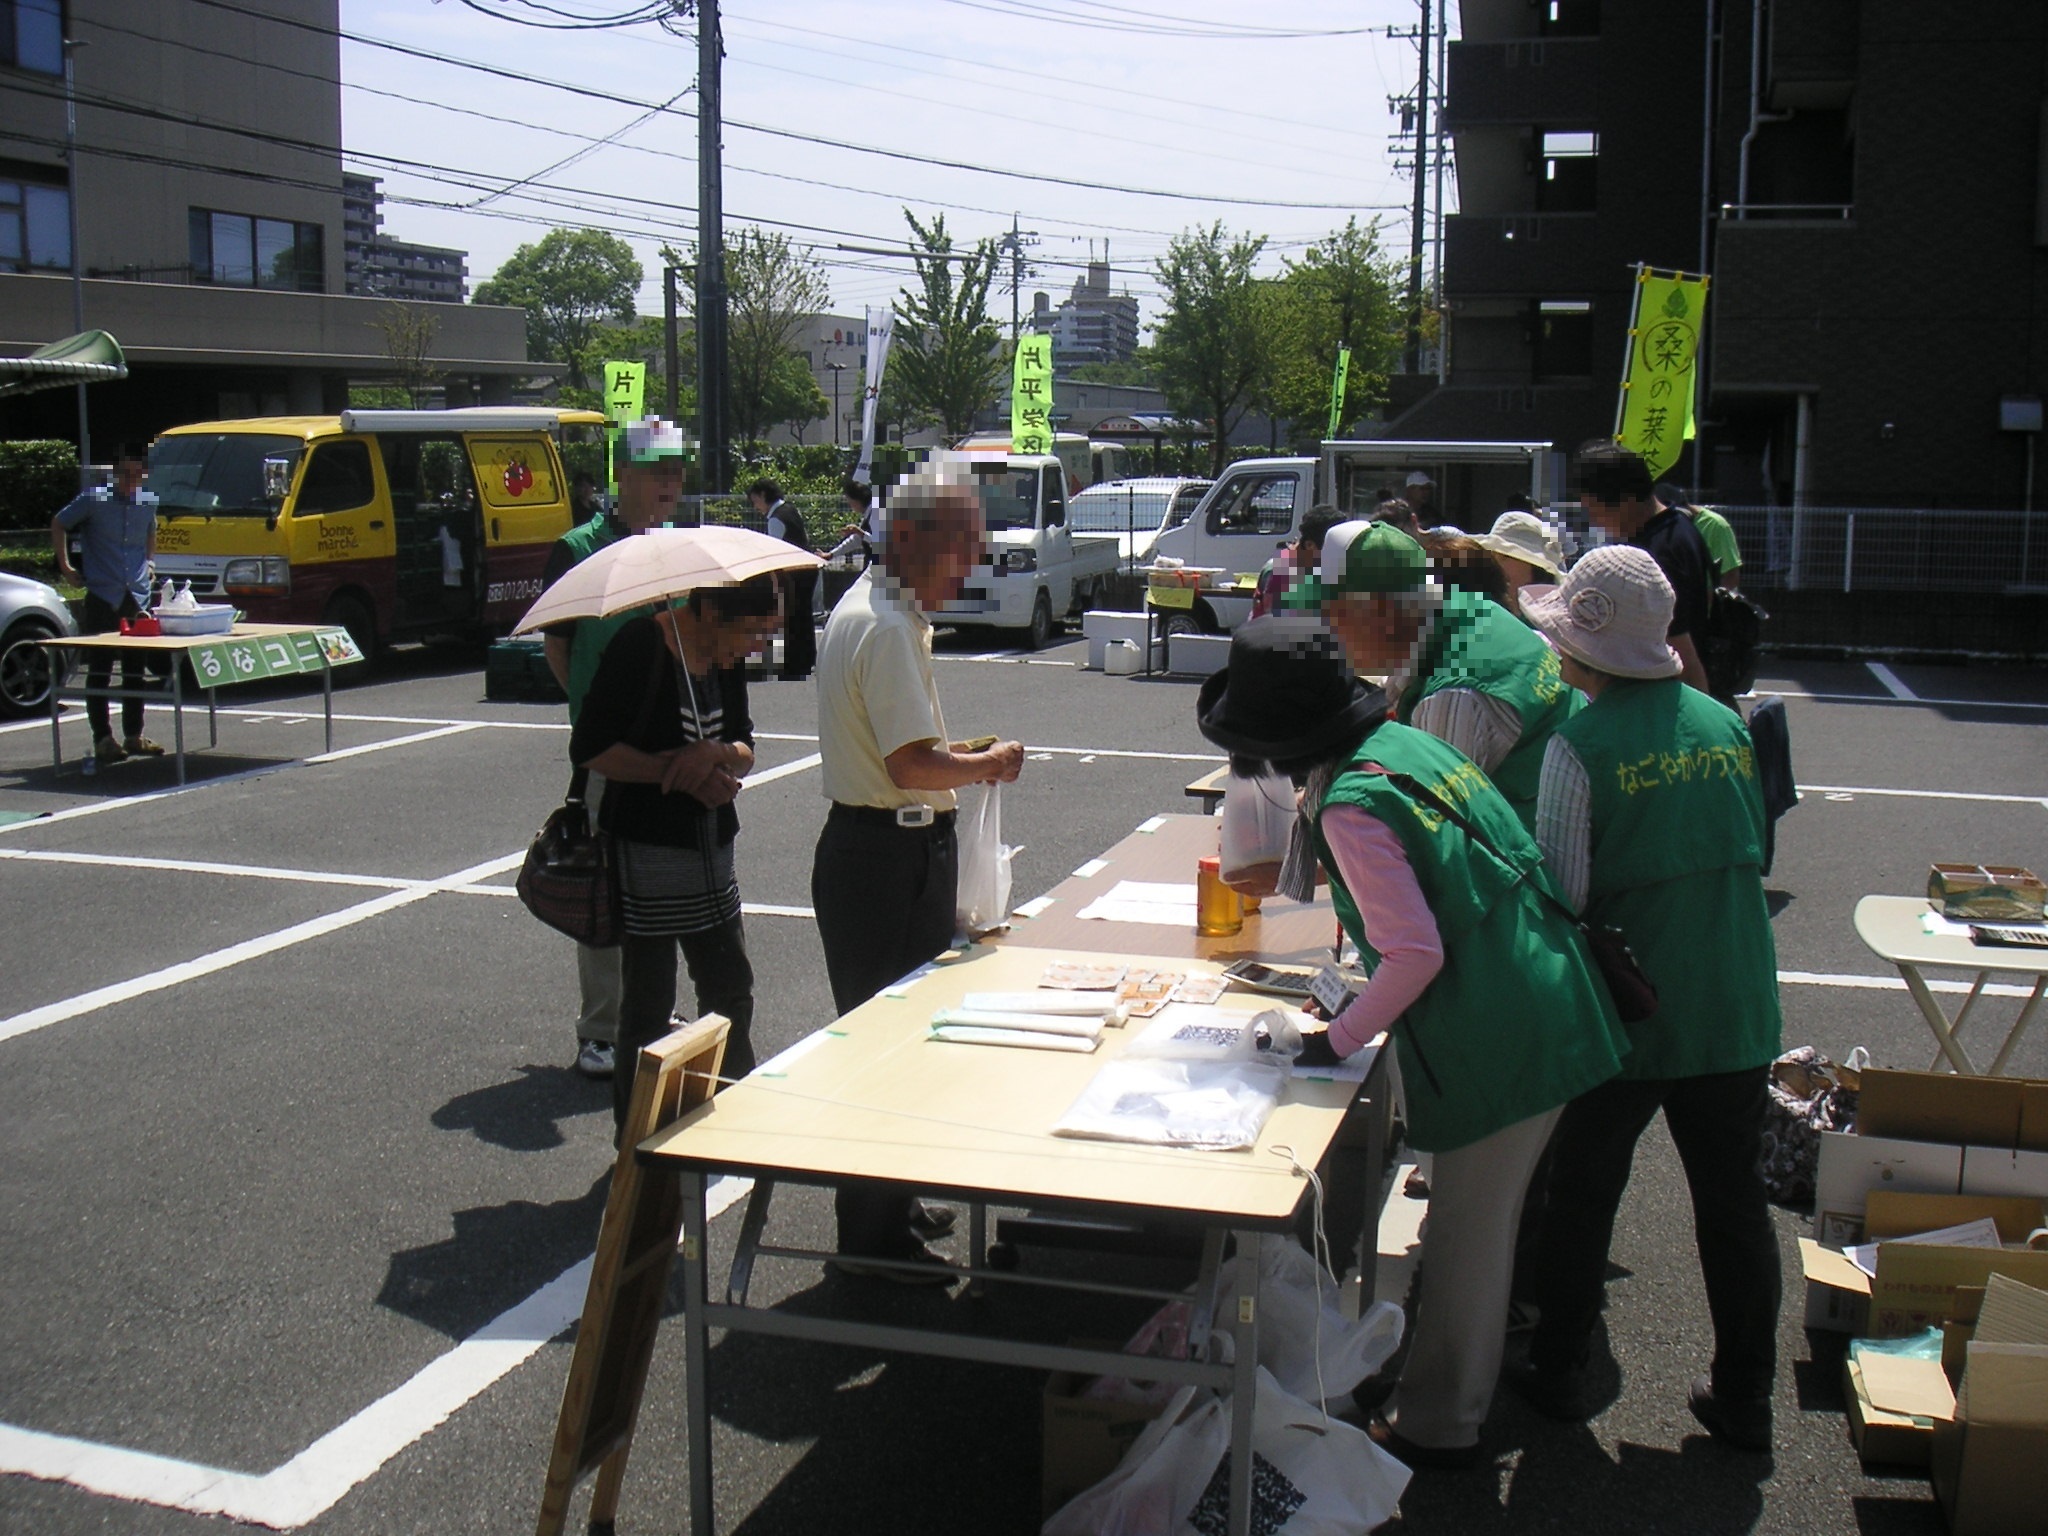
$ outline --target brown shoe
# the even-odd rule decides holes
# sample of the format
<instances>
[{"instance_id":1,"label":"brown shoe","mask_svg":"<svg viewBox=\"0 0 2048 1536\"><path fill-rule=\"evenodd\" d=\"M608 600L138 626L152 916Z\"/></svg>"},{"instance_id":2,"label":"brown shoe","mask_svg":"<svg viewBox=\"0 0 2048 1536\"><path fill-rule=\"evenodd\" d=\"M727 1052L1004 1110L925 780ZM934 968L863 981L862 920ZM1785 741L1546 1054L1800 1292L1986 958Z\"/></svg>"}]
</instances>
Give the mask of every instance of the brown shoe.
<instances>
[{"instance_id":1,"label":"brown shoe","mask_svg":"<svg viewBox=\"0 0 2048 1536\"><path fill-rule=\"evenodd\" d=\"M123 744L125 754L132 756L162 757L165 753L166 749L145 736L139 734L128 737Z\"/></svg>"},{"instance_id":2,"label":"brown shoe","mask_svg":"<svg viewBox=\"0 0 2048 1536\"><path fill-rule=\"evenodd\" d=\"M1464 1447L1425 1447L1409 1440L1390 1425L1383 1415L1374 1414L1366 1426L1366 1432L1374 1442L1413 1470L1460 1471L1491 1464L1483 1442Z\"/></svg>"},{"instance_id":3,"label":"brown shoe","mask_svg":"<svg viewBox=\"0 0 2048 1536\"><path fill-rule=\"evenodd\" d=\"M106 764L117 763L126 759L129 754L113 736L107 735L95 739L94 755L100 763Z\"/></svg>"}]
</instances>

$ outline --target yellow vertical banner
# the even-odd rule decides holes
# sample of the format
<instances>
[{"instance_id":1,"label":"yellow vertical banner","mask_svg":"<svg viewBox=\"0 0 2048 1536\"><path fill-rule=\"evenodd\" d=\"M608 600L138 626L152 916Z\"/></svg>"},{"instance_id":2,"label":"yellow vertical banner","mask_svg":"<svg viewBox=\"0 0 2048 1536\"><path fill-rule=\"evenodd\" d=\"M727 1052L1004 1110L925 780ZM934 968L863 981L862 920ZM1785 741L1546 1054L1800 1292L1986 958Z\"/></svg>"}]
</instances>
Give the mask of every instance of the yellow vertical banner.
<instances>
[{"instance_id":1,"label":"yellow vertical banner","mask_svg":"<svg viewBox=\"0 0 2048 1536\"><path fill-rule=\"evenodd\" d=\"M616 494L616 476L612 463L621 424L642 418L646 365L639 361L614 361L604 363L605 398L604 409L611 426L608 431L607 486L609 494Z\"/></svg>"},{"instance_id":2,"label":"yellow vertical banner","mask_svg":"<svg viewBox=\"0 0 2048 1536\"><path fill-rule=\"evenodd\" d=\"M1694 437L1694 400L1699 341L1709 278L1656 274L1639 268L1635 312L1630 328L1628 362L1622 385L1615 439L1643 457L1653 477L1660 477L1676 462L1684 442Z\"/></svg>"},{"instance_id":3,"label":"yellow vertical banner","mask_svg":"<svg viewBox=\"0 0 2048 1536\"><path fill-rule=\"evenodd\" d=\"M1053 371L1050 335L1040 333L1022 333L1017 340L1013 366L1011 454L1016 455L1047 455L1053 451L1053 432L1051 417L1053 398Z\"/></svg>"}]
</instances>

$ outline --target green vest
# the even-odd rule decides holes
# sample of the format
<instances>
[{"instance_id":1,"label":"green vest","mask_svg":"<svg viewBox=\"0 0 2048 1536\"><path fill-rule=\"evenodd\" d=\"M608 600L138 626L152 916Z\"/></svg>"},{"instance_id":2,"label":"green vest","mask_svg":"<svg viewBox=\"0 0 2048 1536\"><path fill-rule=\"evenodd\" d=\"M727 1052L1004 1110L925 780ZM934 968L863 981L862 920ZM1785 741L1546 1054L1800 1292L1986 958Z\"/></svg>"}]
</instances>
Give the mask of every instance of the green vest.
<instances>
[{"instance_id":1,"label":"green vest","mask_svg":"<svg viewBox=\"0 0 2048 1536\"><path fill-rule=\"evenodd\" d=\"M571 639L569 674L566 690L571 727L579 716L581 703L593 681L606 645L625 623L653 610L640 608L606 618L577 620ZM560 543L572 550L575 565L627 535L608 512L600 511L562 536Z\"/></svg>"},{"instance_id":2,"label":"green vest","mask_svg":"<svg viewBox=\"0 0 2048 1536\"><path fill-rule=\"evenodd\" d=\"M1458 750L1421 731L1389 722L1370 735L1349 768L1336 779L1317 816L1318 845L1338 915L1370 974L1381 962L1322 832L1322 814L1333 805L1358 806L1397 834L1435 920L1444 952L1443 968L1393 1031L1404 1078L1411 1141L1421 1150L1449 1151L1563 1104L1616 1074L1627 1040L1576 927L1562 909L1531 836L1486 776ZM1461 826L1390 780L1389 772L1408 776L1466 819L1492 851L1480 846Z\"/></svg>"},{"instance_id":3,"label":"green vest","mask_svg":"<svg viewBox=\"0 0 2048 1536\"><path fill-rule=\"evenodd\" d=\"M1779 1053L1781 1026L1774 943L1761 875L1764 814L1752 743L1738 714L1676 680L1615 682L1560 731L1587 771L1590 789L1591 869L1586 919L1620 929L1660 995L1657 1013L1629 1028L1633 1046L1623 1076L1663 1080L1736 1071L1765 1065Z\"/></svg>"},{"instance_id":4,"label":"green vest","mask_svg":"<svg viewBox=\"0 0 2048 1536\"><path fill-rule=\"evenodd\" d=\"M1417 667L1417 676L1399 699L1395 719L1407 725L1423 699L1444 689L1468 689L1500 701L1514 710L1522 728L1517 743L1491 773L1493 783L1514 810L1525 830L1533 832L1541 763L1551 735L1583 705L1581 696L1563 681L1557 656L1539 633L1481 594L1454 590L1447 593Z\"/></svg>"}]
</instances>

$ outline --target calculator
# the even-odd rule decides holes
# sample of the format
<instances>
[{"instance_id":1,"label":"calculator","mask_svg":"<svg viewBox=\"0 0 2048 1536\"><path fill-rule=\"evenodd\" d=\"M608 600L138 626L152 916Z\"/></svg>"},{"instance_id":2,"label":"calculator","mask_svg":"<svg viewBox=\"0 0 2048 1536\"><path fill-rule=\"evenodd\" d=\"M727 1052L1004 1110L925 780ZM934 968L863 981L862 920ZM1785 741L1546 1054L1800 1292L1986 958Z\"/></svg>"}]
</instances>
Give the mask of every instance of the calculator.
<instances>
[{"instance_id":1,"label":"calculator","mask_svg":"<svg viewBox=\"0 0 2048 1536\"><path fill-rule=\"evenodd\" d=\"M1310 985L1315 973L1309 969L1284 966L1270 966L1251 961L1237 961L1224 970L1225 976L1252 990L1288 997L1306 998L1312 995Z\"/></svg>"},{"instance_id":2,"label":"calculator","mask_svg":"<svg viewBox=\"0 0 2048 1536\"><path fill-rule=\"evenodd\" d=\"M1969 927L1973 943L1981 945L2048 949L2048 929L2022 928L1974 924Z\"/></svg>"}]
</instances>

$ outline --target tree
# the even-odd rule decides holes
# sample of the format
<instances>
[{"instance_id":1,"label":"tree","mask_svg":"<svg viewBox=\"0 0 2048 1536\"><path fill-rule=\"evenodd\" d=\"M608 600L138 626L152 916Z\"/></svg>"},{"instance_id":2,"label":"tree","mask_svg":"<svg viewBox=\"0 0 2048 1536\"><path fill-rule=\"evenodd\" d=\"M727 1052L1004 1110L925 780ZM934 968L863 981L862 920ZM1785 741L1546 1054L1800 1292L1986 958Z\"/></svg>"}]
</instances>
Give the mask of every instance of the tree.
<instances>
[{"instance_id":1,"label":"tree","mask_svg":"<svg viewBox=\"0 0 2048 1536\"><path fill-rule=\"evenodd\" d=\"M602 230L554 229L535 244L523 245L473 294L475 303L512 305L526 310L529 352L539 359L566 364L566 381L574 390L589 388L590 370L598 361L595 344L598 328L607 322L626 324L635 319L635 299L644 273L627 242Z\"/></svg>"},{"instance_id":2,"label":"tree","mask_svg":"<svg viewBox=\"0 0 2048 1536\"><path fill-rule=\"evenodd\" d=\"M408 403L415 408L424 407L429 389L442 378L441 371L430 366L429 359L439 324L426 305L393 301L387 304L370 323L383 337L385 350Z\"/></svg>"},{"instance_id":3,"label":"tree","mask_svg":"<svg viewBox=\"0 0 2048 1536\"><path fill-rule=\"evenodd\" d=\"M743 228L728 242L725 254L728 319L727 359L730 418L735 437L742 442L764 437L772 424L800 419L806 422L829 413L801 348L808 319L828 308L831 293L821 266L781 234Z\"/></svg>"},{"instance_id":4,"label":"tree","mask_svg":"<svg viewBox=\"0 0 2048 1536\"><path fill-rule=\"evenodd\" d=\"M1405 311L1396 291L1401 280L1398 264L1380 249L1377 222L1361 228L1355 219L1308 248L1299 261L1285 260L1282 277L1270 287L1268 333L1271 363L1265 402L1273 414L1293 422L1296 436L1321 437L1328 424L1329 398L1338 346L1349 343L1351 356L1340 423L1353 420L1385 400L1389 379L1404 344Z\"/></svg>"},{"instance_id":5,"label":"tree","mask_svg":"<svg viewBox=\"0 0 2048 1536\"><path fill-rule=\"evenodd\" d=\"M1154 349L1140 346L1130 360L1121 362L1102 362L1081 364L1070 370L1069 376L1077 382L1095 383L1114 386L1159 387L1158 369Z\"/></svg>"},{"instance_id":6,"label":"tree","mask_svg":"<svg viewBox=\"0 0 2048 1536\"><path fill-rule=\"evenodd\" d=\"M885 396L901 402L907 416L939 425L949 436L969 431L976 414L997 398L1008 367L998 326L988 313L987 299L997 260L996 243L984 238L964 260L957 256L942 213L927 226L906 208L904 214L916 237L916 282L900 294L893 348L885 379Z\"/></svg>"},{"instance_id":7,"label":"tree","mask_svg":"<svg viewBox=\"0 0 2048 1536\"><path fill-rule=\"evenodd\" d=\"M1162 388L1172 409L1210 425L1212 470L1222 470L1227 439L1257 395L1269 363L1262 286L1251 269L1264 248L1265 237L1232 237L1218 220L1206 230L1188 230L1172 242L1166 255L1155 262L1155 273L1166 295L1164 312L1155 329L1155 354Z\"/></svg>"}]
</instances>

